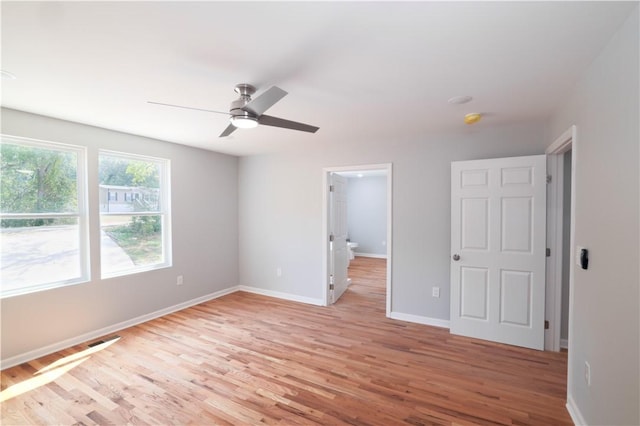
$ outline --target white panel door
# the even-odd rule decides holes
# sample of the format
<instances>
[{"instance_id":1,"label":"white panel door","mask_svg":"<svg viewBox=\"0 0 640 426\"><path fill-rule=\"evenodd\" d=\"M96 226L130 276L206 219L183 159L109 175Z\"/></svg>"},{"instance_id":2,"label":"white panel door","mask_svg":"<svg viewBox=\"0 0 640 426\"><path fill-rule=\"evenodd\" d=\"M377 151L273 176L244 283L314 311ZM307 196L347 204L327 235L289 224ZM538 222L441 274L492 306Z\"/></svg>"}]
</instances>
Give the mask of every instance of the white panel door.
<instances>
[{"instance_id":1,"label":"white panel door","mask_svg":"<svg viewBox=\"0 0 640 426\"><path fill-rule=\"evenodd\" d=\"M347 178L331 172L330 177L330 218L329 229L332 241L330 243L330 299L331 303L335 303L346 290L348 283L348 257L347 236L348 232L347 227Z\"/></svg>"},{"instance_id":2,"label":"white panel door","mask_svg":"<svg viewBox=\"0 0 640 426\"><path fill-rule=\"evenodd\" d=\"M451 167L451 308L450 333L542 350L544 346L546 224L546 155L454 162Z\"/></svg>"}]
</instances>

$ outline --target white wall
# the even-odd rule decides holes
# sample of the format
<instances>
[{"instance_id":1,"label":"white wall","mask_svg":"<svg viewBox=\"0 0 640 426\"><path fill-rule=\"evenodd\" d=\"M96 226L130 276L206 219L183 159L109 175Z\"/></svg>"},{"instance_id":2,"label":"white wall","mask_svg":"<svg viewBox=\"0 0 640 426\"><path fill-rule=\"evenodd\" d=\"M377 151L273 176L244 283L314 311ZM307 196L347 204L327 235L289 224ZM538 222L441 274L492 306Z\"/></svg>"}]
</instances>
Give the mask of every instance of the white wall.
<instances>
[{"instance_id":1,"label":"white wall","mask_svg":"<svg viewBox=\"0 0 640 426\"><path fill-rule=\"evenodd\" d=\"M1 300L1 356L3 361L116 324L220 291L238 284L238 262L237 157L230 156L107 130L2 108L2 132L6 134L80 145L88 147L90 209L94 214L90 221L91 257L91 282ZM173 267L104 280L99 277L99 243L97 153L100 148L171 159ZM184 286L176 286L176 275L184 275Z\"/></svg>"},{"instance_id":2,"label":"white wall","mask_svg":"<svg viewBox=\"0 0 640 426\"><path fill-rule=\"evenodd\" d=\"M590 250L589 270L573 267L574 277L569 335L569 379L568 384L569 404L580 421L592 425L640 425L640 385L639 248L639 147L640 143L639 118L639 58L640 44L639 13L637 7L631 16L589 68L576 86L575 91L554 117L552 126L553 136L557 137L572 124L577 125L577 142L572 149L576 160L575 175L575 243ZM587 386L584 377L585 361L591 364L591 387Z\"/></svg>"},{"instance_id":3,"label":"white wall","mask_svg":"<svg viewBox=\"0 0 640 426\"><path fill-rule=\"evenodd\" d=\"M351 241L358 243L358 247L353 250L357 253L372 254L386 256L387 249L386 245L387 231L387 178L383 176L360 177L348 178L347 195L347 216L348 234Z\"/></svg>"},{"instance_id":4,"label":"white wall","mask_svg":"<svg viewBox=\"0 0 640 426\"><path fill-rule=\"evenodd\" d=\"M322 168L329 167L393 163L393 232L392 311L424 317L449 320L450 192L450 161L459 160L541 154L550 141L544 125L532 124L490 128L482 123L473 128L461 126L460 133L447 135L431 134L412 140L374 139L370 135L343 145L341 140L312 144L307 142L296 152L259 156L242 157L239 164L240 216L240 284L302 296L321 301L323 296L322 257L326 236L322 236ZM431 298L431 286L439 286L442 290L440 298ZM282 267L282 276L278 277L275 270Z\"/></svg>"}]
</instances>

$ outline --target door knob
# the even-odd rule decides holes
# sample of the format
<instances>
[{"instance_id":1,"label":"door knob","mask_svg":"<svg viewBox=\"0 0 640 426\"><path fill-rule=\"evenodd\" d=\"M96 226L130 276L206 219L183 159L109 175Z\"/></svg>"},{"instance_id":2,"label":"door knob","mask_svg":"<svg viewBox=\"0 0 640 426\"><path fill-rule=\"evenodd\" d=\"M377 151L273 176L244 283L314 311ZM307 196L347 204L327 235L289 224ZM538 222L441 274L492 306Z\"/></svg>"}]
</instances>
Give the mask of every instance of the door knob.
<instances>
[{"instance_id":1,"label":"door knob","mask_svg":"<svg viewBox=\"0 0 640 426\"><path fill-rule=\"evenodd\" d=\"M459 261L460 259L460 258L459 254L454 254L452 257L454 261Z\"/></svg>"}]
</instances>

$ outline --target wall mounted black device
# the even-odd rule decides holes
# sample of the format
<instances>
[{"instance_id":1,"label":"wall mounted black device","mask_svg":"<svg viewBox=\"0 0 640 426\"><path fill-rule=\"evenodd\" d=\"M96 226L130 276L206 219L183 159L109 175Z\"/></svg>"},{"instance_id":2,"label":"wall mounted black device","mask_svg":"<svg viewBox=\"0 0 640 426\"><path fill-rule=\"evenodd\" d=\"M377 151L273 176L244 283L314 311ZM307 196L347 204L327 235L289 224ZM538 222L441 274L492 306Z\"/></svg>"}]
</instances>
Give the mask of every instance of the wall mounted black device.
<instances>
[{"instance_id":1,"label":"wall mounted black device","mask_svg":"<svg viewBox=\"0 0 640 426\"><path fill-rule=\"evenodd\" d=\"M580 252L580 264L581 268L585 270L588 269L589 258L588 257L588 250L583 248Z\"/></svg>"}]
</instances>

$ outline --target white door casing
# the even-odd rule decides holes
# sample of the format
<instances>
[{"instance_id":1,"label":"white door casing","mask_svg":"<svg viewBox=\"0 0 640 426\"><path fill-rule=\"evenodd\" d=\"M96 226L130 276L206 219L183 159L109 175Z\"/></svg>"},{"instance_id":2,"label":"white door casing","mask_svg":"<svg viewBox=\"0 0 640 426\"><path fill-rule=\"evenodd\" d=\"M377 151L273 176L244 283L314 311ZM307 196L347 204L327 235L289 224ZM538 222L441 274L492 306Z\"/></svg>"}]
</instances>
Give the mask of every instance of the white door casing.
<instances>
[{"instance_id":1,"label":"white door casing","mask_svg":"<svg viewBox=\"0 0 640 426\"><path fill-rule=\"evenodd\" d=\"M323 256L322 254L323 274L323 303L325 306L331 304L332 295L329 289L330 286L329 281L331 274L331 257L329 237L330 233L330 194L329 189L332 173L359 172L367 173L372 171L381 172L386 176L387 182L387 224L386 253L387 257L386 286L386 316L391 318L393 314L391 310L392 302L392 285L393 257L392 243L393 239L393 189L392 166L391 162L384 164L366 164L332 167L323 168L322 191L322 221L323 225L322 240Z\"/></svg>"},{"instance_id":2,"label":"white door casing","mask_svg":"<svg viewBox=\"0 0 640 426\"><path fill-rule=\"evenodd\" d=\"M330 285L333 284L333 290L330 289L330 303L334 303L339 299L346 289L348 285L348 257L347 236L348 232L347 227L347 178L334 173L330 173L330 212L329 229L331 238L330 245Z\"/></svg>"},{"instance_id":3,"label":"white door casing","mask_svg":"<svg viewBox=\"0 0 640 426\"><path fill-rule=\"evenodd\" d=\"M453 162L451 168L451 310L450 333L542 350L544 345L546 222L546 155Z\"/></svg>"}]
</instances>

